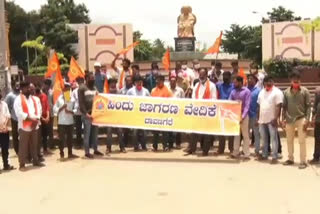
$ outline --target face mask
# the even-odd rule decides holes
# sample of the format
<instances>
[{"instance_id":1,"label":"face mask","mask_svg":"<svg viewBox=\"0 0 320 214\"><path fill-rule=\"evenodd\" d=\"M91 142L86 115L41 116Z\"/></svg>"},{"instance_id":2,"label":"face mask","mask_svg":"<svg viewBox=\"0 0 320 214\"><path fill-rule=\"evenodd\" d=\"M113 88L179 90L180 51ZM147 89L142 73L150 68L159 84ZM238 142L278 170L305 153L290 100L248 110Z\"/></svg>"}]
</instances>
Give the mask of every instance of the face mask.
<instances>
[{"instance_id":1,"label":"face mask","mask_svg":"<svg viewBox=\"0 0 320 214\"><path fill-rule=\"evenodd\" d=\"M187 65L183 65L180 67L184 70L188 69L187 68Z\"/></svg>"},{"instance_id":2,"label":"face mask","mask_svg":"<svg viewBox=\"0 0 320 214\"><path fill-rule=\"evenodd\" d=\"M198 64L194 65L195 70L196 69L199 69L200 68L200 64Z\"/></svg>"},{"instance_id":3,"label":"face mask","mask_svg":"<svg viewBox=\"0 0 320 214\"><path fill-rule=\"evenodd\" d=\"M136 87L138 91L141 91L142 90L142 86L141 85L137 85Z\"/></svg>"},{"instance_id":4,"label":"face mask","mask_svg":"<svg viewBox=\"0 0 320 214\"><path fill-rule=\"evenodd\" d=\"M300 83L292 83L292 88L295 89L299 89L300 87Z\"/></svg>"},{"instance_id":5,"label":"face mask","mask_svg":"<svg viewBox=\"0 0 320 214\"><path fill-rule=\"evenodd\" d=\"M271 91L273 87L274 86L270 86L266 85L265 89L267 90L265 91Z\"/></svg>"},{"instance_id":6,"label":"face mask","mask_svg":"<svg viewBox=\"0 0 320 214\"><path fill-rule=\"evenodd\" d=\"M96 80L90 80L88 81L88 85L90 88L94 87L95 81Z\"/></svg>"}]
</instances>

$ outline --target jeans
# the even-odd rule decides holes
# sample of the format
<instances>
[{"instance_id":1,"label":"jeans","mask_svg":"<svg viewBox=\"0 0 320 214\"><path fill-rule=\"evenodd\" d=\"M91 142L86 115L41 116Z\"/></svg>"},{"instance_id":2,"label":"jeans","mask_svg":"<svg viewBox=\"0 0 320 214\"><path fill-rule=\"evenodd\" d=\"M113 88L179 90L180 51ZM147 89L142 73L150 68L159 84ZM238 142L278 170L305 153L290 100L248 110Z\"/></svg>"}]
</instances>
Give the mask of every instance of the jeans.
<instances>
[{"instance_id":1,"label":"jeans","mask_svg":"<svg viewBox=\"0 0 320 214\"><path fill-rule=\"evenodd\" d=\"M108 127L107 130L107 148L110 149L111 149L112 145L112 133L115 132L118 136L119 141L119 145L120 149L124 149L125 148L123 138L123 132L121 128L116 128Z\"/></svg>"},{"instance_id":2,"label":"jeans","mask_svg":"<svg viewBox=\"0 0 320 214\"><path fill-rule=\"evenodd\" d=\"M258 154L260 150L260 138L259 125L256 125L256 122L257 118L255 117L249 119L249 129L253 129L252 130L254 137L255 153Z\"/></svg>"},{"instance_id":3,"label":"jeans","mask_svg":"<svg viewBox=\"0 0 320 214\"><path fill-rule=\"evenodd\" d=\"M82 115L82 121L84 125L84 144L85 154L89 154L90 152L90 144L95 152L96 150L97 152L97 143L98 127L93 125L92 126L92 121L87 118L86 116Z\"/></svg>"},{"instance_id":4,"label":"jeans","mask_svg":"<svg viewBox=\"0 0 320 214\"><path fill-rule=\"evenodd\" d=\"M168 132L164 132L154 131L153 134L153 147L156 151L158 148L159 138L159 134L162 133L163 143L163 149L168 148L169 144L168 146L169 142L169 136Z\"/></svg>"},{"instance_id":5,"label":"jeans","mask_svg":"<svg viewBox=\"0 0 320 214\"><path fill-rule=\"evenodd\" d=\"M2 157L3 162L3 166L6 167L9 165L8 159L9 155L9 133L0 133L0 145Z\"/></svg>"},{"instance_id":6,"label":"jeans","mask_svg":"<svg viewBox=\"0 0 320 214\"><path fill-rule=\"evenodd\" d=\"M270 140L272 147L272 157L273 159L277 159L278 157L278 149L279 143L278 145L277 127L275 127L270 123L266 124L260 124L259 127L261 136L263 143L263 151L262 156L265 158L267 158L269 153L268 150L268 136L270 136Z\"/></svg>"},{"instance_id":7,"label":"jeans","mask_svg":"<svg viewBox=\"0 0 320 214\"><path fill-rule=\"evenodd\" d=\"M145 150L146 149L146 145L145 132L146 131L142 130L135 129L134 132L135 139L134 142L134 148L135 150L139 149L139 143L141 144L141 148Z\"/></svg>"},{"instance_id":8,"label":"jeans","mask_svg":"<svg viewBox=\"0 0 320 214\"><path fill-rule=\"evenodd\" d=\"M82 146L83 142L81 141L83 141L82 138L82 122L81 115L74 115L75 126L76 132L76 145L81 146Z\"/></svg>"},{"instance_id":9,"label":"jeans","mask_svg":"<svg viewBox=\"0 0 320 214\"><path fill-rule=\"evenodd\" d=\"M314 137L315 137L314 152L313 156L315 160L319 160L320 156L320 124L318 121L316 124L315 122Z\"/></svg>"}]
</instances>

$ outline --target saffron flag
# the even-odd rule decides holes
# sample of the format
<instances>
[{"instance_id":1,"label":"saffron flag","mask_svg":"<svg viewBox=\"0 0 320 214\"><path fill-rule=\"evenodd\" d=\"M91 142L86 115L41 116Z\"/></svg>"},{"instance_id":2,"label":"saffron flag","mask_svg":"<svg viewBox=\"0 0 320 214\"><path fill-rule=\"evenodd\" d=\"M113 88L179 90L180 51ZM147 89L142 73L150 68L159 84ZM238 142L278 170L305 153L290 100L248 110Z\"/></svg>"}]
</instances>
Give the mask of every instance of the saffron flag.
<instances>
[{"instance_id":1,"label":"saffron flag","mask_svg":"<svg viewBox=\"0 0 320 214\"><path fill-rule=\"evenodd\" d=\"M139 45L139 41L135 42L127 47L123 49L118 53L119 55L124 54L124 55L128 53L126 52L128 52L132 49Z\"/></svg>"},{"instance_id":2,"label":"saffron flag","mask_svg":"<svg viewBox=\"0 0 320 214\"><path fill-rule=\"evenodd\" d=\"M216 40L213 46L211 46L208 50L206 54L212 54L217 53L217 55L220 51L220 47L222 43L222 38L223 32L221 31L220 35Z\"/></svg>"},{"instance_id":3,"label":"saffron flag","mask_svg":"<svg viewBox=\"0 0 320 214\"><path fill-rule=\"evenodd\" d=\"M49 61L47 71L45 75L45 78L48 78L52 76L52 74L58 71L61 73L59 62L58 56L57 55L55 51L52 57Z\"/></svg>"},{"instance_id":4,"label":"saffron flag","mask_svg":"<svg viewBox=\"0 0 320 214\"><path fill-rule=\"evenodd\" d=\"M68 73L69 81L72 82L78 77L83 77L83 79L85 75L83 71L80 67L77 62L74 58L75 57L71 57L69 72Z\"/></svg>"},{"instance_id":5,"label":"saffron flag","mask_svg":"<svg viewBox=\"0 0 320 214\"><path fill-rule=\"evenodd\" d=\"M170 52L169 48L168 48L163 57L162 62L163 65L165 70L170 71Z\"/></svg>"},{"instance_id":6,"label":"saffron flag","mask_svg":"<svg viewBox=\"0 0 320 214\"><path fill-rule=\"evenodd\" d=\"M59 97L62 93L62 91L64 87L64 80L63 80L60 68L59 60L57 64L58 69L56 69L56 71L51 74L51 75L55 73L55 78L53 88L53 98L54 104L55 104Z\"/></svg>"}]
</instances>

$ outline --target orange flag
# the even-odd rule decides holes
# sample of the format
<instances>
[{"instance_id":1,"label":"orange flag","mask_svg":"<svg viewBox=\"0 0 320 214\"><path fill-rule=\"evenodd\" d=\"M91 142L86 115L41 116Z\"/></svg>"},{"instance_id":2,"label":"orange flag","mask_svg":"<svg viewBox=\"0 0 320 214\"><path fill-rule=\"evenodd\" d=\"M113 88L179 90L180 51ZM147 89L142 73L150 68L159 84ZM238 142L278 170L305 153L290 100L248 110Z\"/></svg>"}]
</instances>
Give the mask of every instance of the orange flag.
<instances>
[{"instance_id":1,"label":"orange flag","mask_svg":"<svg viewBox=\"0 0 320 214\"><path fill-rule=\"evenodd\" d=\"M74 58L75 57L71 57L69 72L68 73L69 81L72 82L78 77L83 77L83 79L85 75L84 73L80 67L77 62Z\"/></svg>"},{"instance_id":2,"label":"orange flag","mask_svg":"<svg viewBox=\"0 0 320 214\"><path fill-rule=\"evenodd\" d=\"M168 48L163 57L162 61L163 67L164 65L165 70L170 71L170 52L169 48Z\"/></svg>"},{"instance_id":3,"label":"orange flag","mask_svg":"<svg viewBox=\"0 0 320 214\"><path fill-rule=\"evenodd\" d=\"M223 32L221 31L220 35L216 40L213 46L211 46L208 50L206 54L212 54L217 53L217 55L220 51L220 47L222 43L222 38Z\"/></svg>"},{"instance_id":4,"label":"orange flag","mask_svg":"<svg viewBox=\"0 0 320 214\"><path fill-rule=\"evenodd\" d=\"M54 72L59 71L61 73L59 62L58 56L57 55L55 51L52 57L49 61L49 62L46 74L45 73L45 78L47 78L51 77Z\"/></svg>"},{"instance_id":5,"label":"orange flag","mask_svg":"<svg viewBox=\"0 0 320 214\"><path fill-rule=\"evenodd\" d=\"M139 41L135 42L127 47L123 49L118 53L119 55L124 54L124 55L128 53L127 52L139 45Z\"/></svg>"},{"instance_id":6,"label":"orange flag","mask_svg":"<svg viewBox=\"0 0 320 214\"><path fill-rule=\"evenodd\" d=\"M244 82L243 83L244 86L248 85L247 84L247 77L245 73L243 68L240 68L239 70L239 74L238 75L242 77Z\"/></svg>"}]
</instances>

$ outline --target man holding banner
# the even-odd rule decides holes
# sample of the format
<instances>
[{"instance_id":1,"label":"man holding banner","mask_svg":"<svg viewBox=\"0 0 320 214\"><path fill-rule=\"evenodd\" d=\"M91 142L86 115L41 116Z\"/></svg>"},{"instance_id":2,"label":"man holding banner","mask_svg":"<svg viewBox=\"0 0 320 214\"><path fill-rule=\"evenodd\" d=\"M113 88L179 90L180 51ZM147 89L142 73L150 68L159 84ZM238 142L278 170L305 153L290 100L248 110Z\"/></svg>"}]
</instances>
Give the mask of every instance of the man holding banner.
<instances>
[{"instance_id":1,"label":"man holding banner","mask_svg":"<svg viewBox=\"0 0 320 214\"><path fill-rule=\"evenodd\" d=\"M139 96L146 97L151 95L147 89L143 87L143 79L140 75L136 75L134 78L134 87L131 88L127 93L128 96ZM139 151L139 142L141 145L142 150L147 151L145 135L145 131L141 129L135 129L134 132L134 136L136 136L135 140L134 141L134 150L135 152Z\"/></svg>"},{"instance_id":2,"label":"man holding banner","mask_svg":"<svg viewBox=\"0 0 320 214\"><path fill-rule=\"evenodd\" d=\"M211 82L208 78L208 72L206 68L200 68L199 71L199 82L195 85L192 96L192 99L217 99L217 93L215 84ZM197 148L197 143L199 142L203 142L202 151L203 149L203 156L208 156L208 155L210 148L211 141L211 137L210 135L202 134L196 134L194 133L191 140L188 151L187 151L186 155L190 155L195 153Z\"/></svg>"},{"instance_id":3,"label":"man holding banner","mask_svg":"<svg viewBox=\"0 0 320 214\"><path fill-rule=\"evenodd\" d=\"M157 87L152 90L151 95L153 97L159 97L168 98L173 96L172 93L168 87L164 85L165 77L161 75L159 75L156 77ZM168 132L162 132L163 144L163 150L166 152L170 150L169 147L168 143L169 139L168 140L169 136ZM162 133L158 131L154 131L153 136L154 134L153 141L153 150L156 152L158 150L159 134Z\"/></svg>"}]
</instances>

